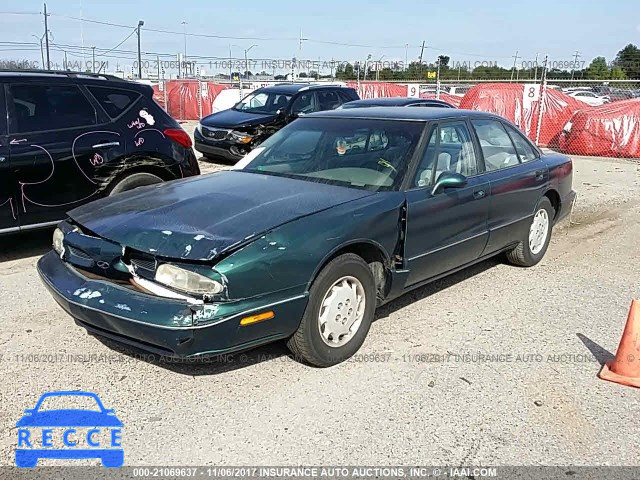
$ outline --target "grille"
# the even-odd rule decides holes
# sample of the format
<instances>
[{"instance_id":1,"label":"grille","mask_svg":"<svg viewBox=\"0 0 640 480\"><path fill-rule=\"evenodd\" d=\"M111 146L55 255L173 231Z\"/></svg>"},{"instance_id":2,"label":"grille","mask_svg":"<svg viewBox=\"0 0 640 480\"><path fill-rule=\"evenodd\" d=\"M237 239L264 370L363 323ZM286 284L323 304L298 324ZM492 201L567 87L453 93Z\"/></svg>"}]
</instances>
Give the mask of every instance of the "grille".
<instances>
[{"instance_id":1,"label":"grille","mask_svg":"<svg viewBox=\"0 0 640 480\"><path fill-rule=\"evenodd\" d=\"M131 265L138 271L141 270L151 273L155 273L156 267L156 262L154 259L138 258L130 258Z\"/></svg>"},{"instance_id":2,"label":"grille","mask_svg":"<svg viewBox=\"0 0 640 480\"><path fill-rule=\"evenodd\" d=\"M228 130L203 127L203 133L209 138L213 140L222 140L226 138L229 132Z\"/></svg>"},{"instance_id":3,"label":"grille","mask_svg":"<svg viewBox=\"0 0 640 480\"><path fill-rule=\"evenodd\" d=\"M77 248L67 245L67 247L70 253L80 258L87 260L93 260L93 258L89 255L83 251Z\"/></svg>"}]
</instances>

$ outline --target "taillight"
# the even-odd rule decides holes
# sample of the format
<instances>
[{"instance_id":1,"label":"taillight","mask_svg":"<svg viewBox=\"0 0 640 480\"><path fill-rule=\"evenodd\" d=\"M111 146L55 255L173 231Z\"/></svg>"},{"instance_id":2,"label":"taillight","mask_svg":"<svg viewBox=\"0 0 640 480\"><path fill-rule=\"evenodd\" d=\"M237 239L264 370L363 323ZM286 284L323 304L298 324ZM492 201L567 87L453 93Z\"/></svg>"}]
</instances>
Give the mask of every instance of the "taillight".
<instances>
[{"instance_id":1,"label":"taillight","mask_svg":"<svg viewBox=\"0 0 640 480\"><path fill-rule=\"evenodd\" d=\"M170 129L165 129L163 133L177 143L185 148L189 148L192 147L192 141L190 137L183 129L177 128L168 128Z\"/></svg>"}]
</instances>

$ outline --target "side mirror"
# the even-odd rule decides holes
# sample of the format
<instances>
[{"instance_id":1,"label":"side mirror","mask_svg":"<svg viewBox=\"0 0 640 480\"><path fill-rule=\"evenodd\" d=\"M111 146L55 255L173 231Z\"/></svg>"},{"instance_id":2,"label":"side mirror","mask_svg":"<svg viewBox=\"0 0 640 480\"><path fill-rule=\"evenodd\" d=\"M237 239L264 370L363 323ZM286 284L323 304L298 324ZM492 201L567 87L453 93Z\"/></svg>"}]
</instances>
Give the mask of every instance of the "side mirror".
<instances>
[{"instance_id":1,"label":"side mirror","mask_svg":"<svg viewBox=\"0 0 640 480\"><path fill-rule=\"evenodd\" d=\"M467 178L463 175L458 173L450 172L443 172L439 177L436 182L431 192L432 195L436 195L442 191L446 188L459 188L465 186L467 183Z\"/></svg>"}]
</instances>

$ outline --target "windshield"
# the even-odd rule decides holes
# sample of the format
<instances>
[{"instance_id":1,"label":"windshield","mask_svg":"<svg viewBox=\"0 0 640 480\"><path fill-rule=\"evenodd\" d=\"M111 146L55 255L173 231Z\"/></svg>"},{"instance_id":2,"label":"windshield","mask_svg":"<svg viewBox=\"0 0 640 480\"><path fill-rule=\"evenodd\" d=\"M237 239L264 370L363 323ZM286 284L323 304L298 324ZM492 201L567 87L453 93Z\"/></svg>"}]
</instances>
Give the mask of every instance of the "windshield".
<instances>
[{"instance_id":1,"label":"windshield","mask_svg":"<svg viewBox=\"0 0 640 480\"><path fill-rule=\"evenodd\" d=\"M285 108L291 99L291 95L281 93L273 92L256 91L243 99L232 108L235 110L249 113L264 114L274 114L280 109Z\"/></svg>"},{"instance_id":2,"label":"windshield","mask_svg":"<svg viewBox=\"0 0 640 480\"><path fill-rule=\"evenodd\" d=\"M398 190L401 184L425 124L414 122L361 119L305 118L297 120L270 137L248 156L244 171L297 178L309 181L327 183L377 191L384 190Z\"/></svg>"}]
</instances>

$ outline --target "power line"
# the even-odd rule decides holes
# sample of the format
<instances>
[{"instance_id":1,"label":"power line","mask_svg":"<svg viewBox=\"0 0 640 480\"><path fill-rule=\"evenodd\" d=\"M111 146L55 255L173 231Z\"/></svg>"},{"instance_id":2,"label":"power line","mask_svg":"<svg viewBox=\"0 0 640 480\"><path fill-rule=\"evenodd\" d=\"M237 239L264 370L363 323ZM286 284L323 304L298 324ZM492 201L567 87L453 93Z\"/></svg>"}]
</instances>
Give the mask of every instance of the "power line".
<instances>
[{"instance_id":1,"label":"power line","mask_svg":"<svg viewBox=\"0 0 640 480\"><path fill-rule=\"evenodd\" d=\"M129 39L132 35L136 33L137 29L135 27L130 34L126 37L119 43L114 47L99 55L99 56L103 56L110 52L114 51L116 49Z\"/></svg>"}]
</instances>

